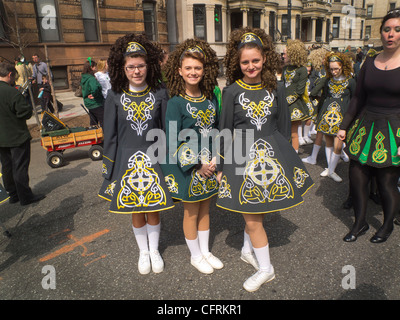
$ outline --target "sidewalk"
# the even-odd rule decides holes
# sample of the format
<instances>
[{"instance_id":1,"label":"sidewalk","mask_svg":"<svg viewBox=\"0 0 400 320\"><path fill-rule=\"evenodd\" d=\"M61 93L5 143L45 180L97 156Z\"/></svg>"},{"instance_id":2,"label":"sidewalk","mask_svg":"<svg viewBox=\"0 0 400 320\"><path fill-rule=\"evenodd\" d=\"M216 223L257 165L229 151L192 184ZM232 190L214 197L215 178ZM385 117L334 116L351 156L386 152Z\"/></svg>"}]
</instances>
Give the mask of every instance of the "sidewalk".
<instances>
[{"instance_id":1,"label":"sidewalk","mask_svg":"<svg viewBox=\"0 0 400 320\"><path fill-rule=\"evenodd\" d=\"M59 115L60 120L67 118L75 117L87 114L85 110L81 106L83 103L83 97L76 97L73 91L69 91L65 92L56 92L56 98L64 105L62 111ZM36 124L36 119L34 115L27 121L28 125L32 124ZM38 112L42 111L40 105L36 106ZM42 118L39 112L39 120Z\"/></svg>"}]
</instances>

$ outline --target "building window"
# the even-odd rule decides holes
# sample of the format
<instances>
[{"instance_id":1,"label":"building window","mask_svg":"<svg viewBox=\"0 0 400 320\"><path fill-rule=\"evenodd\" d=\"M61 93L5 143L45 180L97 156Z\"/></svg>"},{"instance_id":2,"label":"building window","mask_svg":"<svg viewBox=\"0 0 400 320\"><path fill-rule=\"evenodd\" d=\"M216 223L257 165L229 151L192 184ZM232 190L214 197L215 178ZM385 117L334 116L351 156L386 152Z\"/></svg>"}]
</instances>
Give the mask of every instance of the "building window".
<instances>
[{"instance_id":1,"label":"building window","mask_svg":"<svg viewBox=\"0 0 400 320\"><path fill-rule=\"evenodd\" d=\"M332 32L332 34L333 38L339 38L340 26L340 17L333 17Z\"/></svg>"},{"instance_id":2,"label":"building window","mask_svg":"<svg viewBox=\"0 0 400 320\"><path fill-rule=\"evenodd\" d=\"M367 17L372 17L373 11L373 5L368 5L367 8Z\"/></svg>"},{"instance_id":3,"label":"building window","mask_svg":"<svg viewBox=\"0 0 400 320\"><path fill-rule=\"evenodd\" d=\"M362 20L361 23L360 38L361 39L363 39L364 23L364 20Z\"/></svg>"},{"instance_id":4,"label":"building window","mask_svg":"<svg viewBox=\"0 0 400 320\"><path fill-rule=\"evenodd\" d=\"M0 0L0 42L1 42L8 39L6 29L6 18L5 11L2 0Z\"/></svg>"},{"instance_id":5,"label":"building window","mask_svg":"<svg viewBox=\"0 0 400 320\"><path fill-rule=\"evenodd\" d=\"M281 28L282 36L288 36L288 30L289 32L288 25L288 16L287 14L283 14L282 16L281 23Z\"/></svg>"},{"instance_id":6,"label":"building window","mask_svg":"<svg viewBox=\"0 0 400 320\"><path fill-rule=\"evenodd\" d=\"M60 41L60 34L59 29L57 12L56 5L54 0L36 0L37 20L40 37L40 42L55 42Z\"/></svg>"},{"instance_id":7,"label":"building window","mask_svg":"<svg viewBox=\"0 0 400 320\"><path fill-rule=\"evenodd\" d=\"M365 31L365 35L368 40L371 36L371 26L366 26Z\"/></svg>"},{"instance_id":8,"label":"building window","mask_svg":"<svg viewBox=\"0 0 400 320\"><path fill-rule=\"evenodd\" d=\"M215 35L215 42L222 42L222 6L220 5L215 5L214 14Z\"/></svg>"},{"instance_id":9,"label":"building window","mask_svg":"<svg viewBox=\"0 0 400 320\"><path fill-rule=\"evenodd\" d=\"M206 12L205 5L194 5L193 8L194 29L194 36L200 39L205 40L206 40Z\"/></svg>"},{"instance_id":10,"label":"building window","mask_svg":"<svg viewBox=\"0 0 400 320\"><path fill-rule=\"evenodd\" d=\"M96 9L95 0L81 0L82 11L82 15L84 27L85 40L88 42L93 42L98 41L98 32L96 14Z\"/></svg>"},{"instance_id":11,"label":"building window","mask_svg":"<svg viewBox=\"0 0 400 320\"><path fill-rule=\"evenodd\" d=\"M253 10L252 13L252 27L255 28L260 28L261 22L261 16L260 11Z\"/></svg>"},{"instance_id":12,"label":"building window","mask_svg":"<svg viewBox=\"0 0 400 320\"><path fill-rule=\"evenodd\" d=\"M296 15L296 20L295 35L295 39L300 39L301 35L301 17L300 15Z\"/></svg>"},{"instance_id":13,"label":"building window","mask_svg":"<svg viewBox=\"0 0 400 320\"><path fill-rule=\"evenodd\" d=\"M269 34L272 38L273 41L275 41L275 30L276 20L276 16L275 12L271 11L270 10L269 17Z\"/></svg>"},{"instance_id":14,"label":"building window","mask_svg":"<svg viewBox=\"0 0 400 320\"><path fill-rule=\"evenodd\" d=\"M153 41L157 40L156 20L155 11L156 13L155 3L145 2L143 2L143 3L144 25L147 38Z\"/></svg>"}]
</instances>

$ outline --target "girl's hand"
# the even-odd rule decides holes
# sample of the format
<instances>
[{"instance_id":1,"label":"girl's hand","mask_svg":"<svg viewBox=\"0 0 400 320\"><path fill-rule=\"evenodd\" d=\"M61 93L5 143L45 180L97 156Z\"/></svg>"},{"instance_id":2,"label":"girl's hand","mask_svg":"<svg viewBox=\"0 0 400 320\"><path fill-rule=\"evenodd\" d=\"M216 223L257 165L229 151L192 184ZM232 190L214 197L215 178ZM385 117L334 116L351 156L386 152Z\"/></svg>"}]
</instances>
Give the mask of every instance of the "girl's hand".
<instances>
[{"instance_id":1,"label":"girl's hand","mask_svg":"<svg viewBox=\"0 0 400 320\"><path fill-rule=\"evenodd\" d=\"M203 178L207 178L211 177L214 172L215 169L212 169L212 168L211 164L202 164L201 168L197 171Z\"/></svg>"},{"instance_id":2,"label":"girl's hand","mask_svg":"<svg viewBox=\"0 0 400 320\"><path fill-rule=\"evenodd\" d=\"M398 156L400 156L400 146L398 149Z\"/></svg>"},{"instance_id":3,"label":"girl's hand","mask_svg":"<svg viewBox=\"0 0 400 320\"><path fill-rule=\"evenodd\" d=\"M346 137L346 131L341 129L337 134L337 138L342 141L344 141Z\"/></svg>"},{"instance_id":4,"label":"girl's hand","mask_svg":"<svg viewBox=\"0 0 400 320\"><path fill-rule=\"evenodd\" d=\"M94 96L91 94L89 94L88 97L90 99L94 99Z\"/></svg>"},{"instance_id":5,"label":"girl's hand","mask_svg":"<svg viewBox=\"0 0 400 320\"><path fill-rule=\"evenodd\" d=\"M223 172L221 171L220 170L217 174L216 178L219 185L221 182Z\"/></svg>"}]
</instances>

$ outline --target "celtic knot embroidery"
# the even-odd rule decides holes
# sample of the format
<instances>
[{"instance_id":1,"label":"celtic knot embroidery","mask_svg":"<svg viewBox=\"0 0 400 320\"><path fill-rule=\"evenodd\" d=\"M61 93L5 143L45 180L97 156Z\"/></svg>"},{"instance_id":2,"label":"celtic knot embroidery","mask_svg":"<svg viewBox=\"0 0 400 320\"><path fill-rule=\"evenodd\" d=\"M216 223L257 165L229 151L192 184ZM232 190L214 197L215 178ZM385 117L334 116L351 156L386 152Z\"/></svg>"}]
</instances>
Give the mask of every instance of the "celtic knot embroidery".
<instances>
[{"instance_id":1,"label":"celtic knot embroidery","mask_svg":"<svg viewBox=\"0 0 400 320\"><path fill-rule=\"evenodd\" d=\"M262 125L267 122L268 117L271 113L269 109L272 107L274 99L274 95L266 91L266 95L263 100L258 102L258 105L256 102L252 101L245 97L243 92L239 97L239 102L243 109L247 111L246 116L250 118L250 123L256 126L257 130L261 130Z\"/></svg>"},{"instance_id":2,"label":"celtic knot embroidery","mask_svg":"<svg viewBox=\"0 0 400 320\"><path fill-rule=\"evenodd\" d=\"M199 131L202 135L203 137L207 137L207 136L211 130L213 125L215 121L216 111L215 107L210 100L208 100L209 104L206 111L200 110L200 111L195 107L191 106L191 104L187 102L186 109L187 111L192 117L193 118L197 120L195 124L195 126L200 127Z\"/></svg>"},{"instance_id":3,"label":"celtic knot embroidery","mask_svg":"<svg viewBox=\"0 0 400 320\"><path fill-rule=\"evenodd\" d=\"M139 105L126 93L122 94L120 101L123 106L124 111L128 112L126 120L131 121L131 128L136 131L139 136L141 136L148 126L147 122L152 118L150 113L154 107L155 99L154 95L150 92L148 97L143 101L141 101Z\"/></svg>"}]
</instances>

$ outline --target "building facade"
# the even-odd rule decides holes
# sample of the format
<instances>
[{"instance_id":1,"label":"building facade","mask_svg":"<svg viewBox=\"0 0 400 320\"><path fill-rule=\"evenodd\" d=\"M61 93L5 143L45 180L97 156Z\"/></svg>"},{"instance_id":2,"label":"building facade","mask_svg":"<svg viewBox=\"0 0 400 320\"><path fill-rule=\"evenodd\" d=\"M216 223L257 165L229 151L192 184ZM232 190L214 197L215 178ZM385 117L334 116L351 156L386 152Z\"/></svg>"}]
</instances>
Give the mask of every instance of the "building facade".
<instances>
[{"instance_id":1,"label":"building facade","mask_svg":"<svg viewBox=\"0 0 400 320\"><path fill-rule=\"evenodd\" d=\"M57 89L74 89L80 81L81 68L85 60L90 57L96 60L108 57L110 47L117 38L128 33L146 33L150 39L159 42L168 49L166 10L166 0L33 0L0 0L0 56L10 61L22 51L25 57L29 60L34 53L38 53L44 61L48 57L54 77L54 84Z\"/></svg>"},{"instance_id":2,"label":"building facade","mask_svg":"<svg viewBox=\"0 0 400 320\"><path fill-rule=\"evenodd\" d=\"M321 45L328 45L335 50L344 50L349 45L353 48L368 46L380 46L379 26L382 18L388 10L397 6L400 1L384 0L271 0L217 0L213 1L197 0L176 0L175 16L180 18L176 25L177 31L177 43L194 36L209 42L221 58L225 53L225 46L231 30L244 26L259 27L264 29L273 37L278 51L282 52L287 39L300 39L308 47L314 44Z\"/></svg>"}]
</instances>

